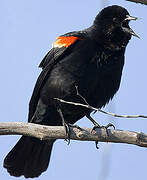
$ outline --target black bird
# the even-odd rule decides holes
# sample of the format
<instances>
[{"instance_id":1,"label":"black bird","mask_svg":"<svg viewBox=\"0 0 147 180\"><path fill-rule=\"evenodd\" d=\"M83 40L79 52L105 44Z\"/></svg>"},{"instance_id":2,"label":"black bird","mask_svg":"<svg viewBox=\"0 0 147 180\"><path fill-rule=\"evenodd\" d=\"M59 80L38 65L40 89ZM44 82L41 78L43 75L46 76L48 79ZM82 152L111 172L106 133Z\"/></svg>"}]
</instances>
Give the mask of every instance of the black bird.
<instances>
[{"instance_id":1,"label":"black bird","mask_svg":"<svg viewBox=\"0 0 147 180\"><path fill-rule=\"evenodd\" d=\"M132 35L138 37L129 26L129 20L135 20L138 18L130 16L127 10L122 7L114 5L103 9L96 17L92 26L81 31L76 31L65 34L58 37L53 45L53 47L47 54L39 65L43 69L37 80L29 105L29 111L28 122L45 125L55 126L65 125L66 129L69 124L73 124L85 116L86 116L90 119L91 110L79 106L79 107L72 105L61 103L54 98L59 98L68 101L85 103L82 97L92 106L99 108L106 105L113 97L119 88L124 62L124 55L126 47ZM31 177L32 178L38 176L47 169L49 163L52 147L55 140L43 141L30 137L22 136L21 138L14 147L8 154L4 160L4 166L12 176L19 176L23 175L27 178ZM77 89L80 96L77 94ZM95 125L98 125L94 122Z\"/></svg>"}]
</instances>

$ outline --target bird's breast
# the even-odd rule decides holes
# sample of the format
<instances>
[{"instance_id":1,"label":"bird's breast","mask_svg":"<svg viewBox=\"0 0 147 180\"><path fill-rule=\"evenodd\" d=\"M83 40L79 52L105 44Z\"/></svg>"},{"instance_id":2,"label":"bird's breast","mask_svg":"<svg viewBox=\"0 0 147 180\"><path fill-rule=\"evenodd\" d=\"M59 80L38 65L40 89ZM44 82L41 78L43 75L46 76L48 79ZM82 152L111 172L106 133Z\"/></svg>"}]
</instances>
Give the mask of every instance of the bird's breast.
<instances>
[{"instance_id":1,"label":"bird's breast","mask_svg":"<svg viewBox=\"0 0 147 180\"><path fill-rule=\"evenodd\" d=\"M124 62L124 58L123 53L118 52L114 53L115 52L111 53L108 51L97 52L93 59L91 64L88 66L87 71L84 75L79 84L79 91L80 91L82 95L87 101L90 105L100 108L106 104L112 98L119 88L120 84L123 66Z\"/></svg>"}]
</instances>

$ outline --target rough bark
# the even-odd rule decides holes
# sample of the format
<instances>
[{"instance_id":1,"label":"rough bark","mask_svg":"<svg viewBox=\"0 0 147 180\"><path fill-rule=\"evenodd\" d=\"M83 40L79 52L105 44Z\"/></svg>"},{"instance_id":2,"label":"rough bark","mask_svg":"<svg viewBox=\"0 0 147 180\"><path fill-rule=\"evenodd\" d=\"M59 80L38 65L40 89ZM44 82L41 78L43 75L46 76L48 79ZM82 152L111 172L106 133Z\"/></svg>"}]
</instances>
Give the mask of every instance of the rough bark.
<instances>
[{"instance_id":1,"label":"rough bark","mask_svg":"<svg viewBox=\"0 0 147 180\"><path fill-rule=\"evenodd\" d=\"M91 133L92 129L90 128L82 128L82 130L80 130L76 128L70 128L70 135L71 139L75 140L86 141L94 141L105 142L120 143L124 143L137 145L143 147L147 147L147 134L130 131L117 130L111 129L107 129L107 132L105 128L98 128L92 132ZM65 139L65 130L63 126L49 126L39 125L31 123L9 122L1 122L0 125L0 135L14 135L18 134L19 135L23 135L35 137L41 140L52 139Z\"/></svg>"}]
</instances>

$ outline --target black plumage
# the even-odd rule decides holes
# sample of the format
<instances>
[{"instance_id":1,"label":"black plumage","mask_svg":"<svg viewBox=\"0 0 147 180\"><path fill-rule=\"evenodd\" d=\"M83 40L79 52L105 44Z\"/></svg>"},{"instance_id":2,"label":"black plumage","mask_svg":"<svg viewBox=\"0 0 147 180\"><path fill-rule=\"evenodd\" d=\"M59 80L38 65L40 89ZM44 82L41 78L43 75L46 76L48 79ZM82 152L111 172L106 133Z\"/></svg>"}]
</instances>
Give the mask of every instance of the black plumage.
<instances>
[{"instance_id":1,"label":"black plumage","mask_svg":"<svg viewBox=\"0 0 147 180\"><path fill-rule=\"evenodd\" d=\"M92 26L82 31L71 32L61 36L59 36L53 45L53 47L44 58L40 64L42 71L37 80L29 105L29 111L28 122L53 126L63 125L59 108L62 113L65 121L67 123L73 124L86 115L90 115L91 111L85 108L67 104L62 104L53 98L60 98L68 101L84 103L83 99L77 95L76 86L78 87L78 91L86 100L90 105L99 108L106 105L109 101L119 89L124 61L124 55L126 47L132 35L137 36L128 25L130 20L136 20L136 18L130 16L127 10L119 6L111 6L102 10L96 17ZM24 175L26 178L39 176L41 173L47 169L50 157L52 147L54 140L42 141L34 138L22 136L21 138L11 151L9 152L4 161L4 166L12 176L19 176Z\"/></svg>"}]
</instances>

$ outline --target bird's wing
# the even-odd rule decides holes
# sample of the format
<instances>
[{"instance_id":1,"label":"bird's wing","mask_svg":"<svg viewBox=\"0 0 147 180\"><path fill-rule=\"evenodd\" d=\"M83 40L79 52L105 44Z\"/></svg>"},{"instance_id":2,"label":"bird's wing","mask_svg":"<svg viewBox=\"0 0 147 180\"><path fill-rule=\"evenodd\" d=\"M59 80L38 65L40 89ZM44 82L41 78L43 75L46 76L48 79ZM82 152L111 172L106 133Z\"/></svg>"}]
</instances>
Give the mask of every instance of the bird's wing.
<instances>
[{"instance_id":1,"label":"bird's wing","mask_svg":"<svg viewBox=\"0 0 147 180\"><path fill-rule=\"evenodd\" d=\"M54 43L53 42L53 47L47 54L41 62L39 66L40 67L43 69L38 78L34 88L32 96L30 100L29 106L29 110L28 121L30 122L32 117L33 117L40 95L40 91L43 86L45 83L50 71L56 63L60 61L63 57L67 56L71 51L73 47L74 46L80 41L84 38L84 35L82 33L72 32L58 37Z\"/></svg>"},{"instance_id":2,"label":"bird's wing","mask_svg":"<svg viewBox=\"0 0 147 180\"><path fill-rule=\"evenodd\" d=\"M39 67L43 68L47 66L49 64L56 63L56 58L57 60L60 56L62 57L67 53L68 55L68 49L69 51L76 42L85 38L85 35L83 31L79 31L77 32L72 32L59 36L53 44L53 45L52 49L48 52L39 65Z\"/></svg>"}]
</instances>

